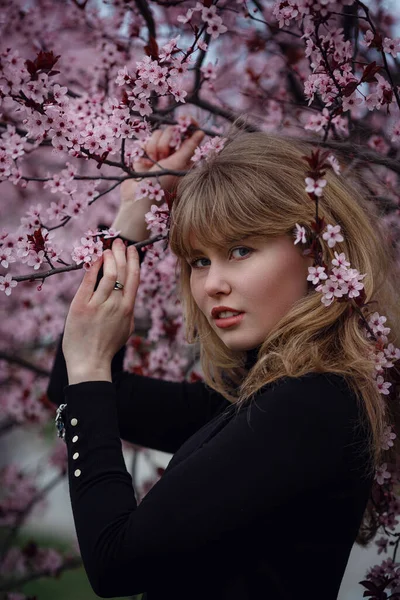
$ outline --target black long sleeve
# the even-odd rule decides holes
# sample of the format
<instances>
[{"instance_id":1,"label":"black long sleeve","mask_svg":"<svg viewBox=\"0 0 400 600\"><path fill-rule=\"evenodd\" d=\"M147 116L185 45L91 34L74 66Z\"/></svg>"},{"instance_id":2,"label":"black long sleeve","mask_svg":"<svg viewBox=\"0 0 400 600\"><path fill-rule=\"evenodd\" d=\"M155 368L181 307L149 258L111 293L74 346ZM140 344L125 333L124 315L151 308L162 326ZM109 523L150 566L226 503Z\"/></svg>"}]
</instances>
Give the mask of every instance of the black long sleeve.
<instances>
[{"instance_id":1,"label":"black long sleeve","mask_svg":"<svg viewBox=\"0 0 400 600\"><path fill-rule=\"evenodd\" d=\"M67 407L66 439L68 451L70 494L74 519L83 562L93 590L101 597L126 596L146 591L148 600L175 599L244 600L261 598L283 600L298 598L298 588L312 564L313 583L305 589L308 600L335 599L369 494L371 480L365 476L366 458L362 451L368 435L362 424L358 403L339 376L313 373L299 378L284 378L275 385L265 387L252 404L236 414L229 410L218 416L187 440L172 459L163 475L138 505L121 449L119 425L117 384L104 381L83 382L65 387ZM287 562L283 552L282 539L285 535L290 537L290 578L287 577ZM327 533L325 519L331 524Z\"/></svg>"}]
</instances>

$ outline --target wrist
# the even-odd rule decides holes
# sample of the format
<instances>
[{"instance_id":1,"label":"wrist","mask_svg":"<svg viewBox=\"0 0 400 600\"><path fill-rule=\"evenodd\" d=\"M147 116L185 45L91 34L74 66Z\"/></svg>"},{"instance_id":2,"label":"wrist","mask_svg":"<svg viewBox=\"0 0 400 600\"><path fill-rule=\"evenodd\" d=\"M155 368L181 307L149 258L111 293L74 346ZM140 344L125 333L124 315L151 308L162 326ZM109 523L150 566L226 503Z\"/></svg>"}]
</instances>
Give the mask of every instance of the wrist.
<instances>
[{"instance_id":1,"label":"wrist","mask_svg":"<svg viewBox=\"0 0 400 600\"><path fill-rule=\"evenodd\" d=\"M67 366L68 378L68 384L71 385L83 382L92 381L107 381L112 382L111 369L111 365L98 366L94 367L86 366Z\"/></svg>"},{"instance_id":2,"label":"wrist","mask_svg":"<svg viewBox=\"0 0 400 600\"><path fill-rule=\"evenodd\" d=\"M119 235L129 240L138 242L147 239L149 236L149 232L144 217L145 213L150 211L150 207L155 201L144 198L135 202L131 201L121 204L117 214L112 224L112 228L120 232Z\"/></svg>"}]
</instances>

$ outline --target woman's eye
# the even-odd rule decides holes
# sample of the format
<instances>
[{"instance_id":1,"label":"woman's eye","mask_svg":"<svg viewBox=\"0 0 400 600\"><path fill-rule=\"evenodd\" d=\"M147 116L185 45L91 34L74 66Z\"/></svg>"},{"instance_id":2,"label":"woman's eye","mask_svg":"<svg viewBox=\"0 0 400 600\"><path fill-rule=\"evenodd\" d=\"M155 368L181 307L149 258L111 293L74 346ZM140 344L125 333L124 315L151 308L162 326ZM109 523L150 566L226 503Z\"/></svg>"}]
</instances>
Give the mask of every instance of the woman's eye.
<instances>
[{"instance_id":1,"label":"woman's eye","mask_svg":"<svg viewBox=\"0 0 400 600\"><path fill-rule=\"evenodd\" d=\"M230 253L229 257L238 258L242 258L247 256L252 253L252 249L245 247L238 247L233 249ZM209 264L204 264L200 261L208 261L210 264L210 259L204 257L201 258L197 258L190 262L190 266L195 269L197 269L209 266ZM238 253L236 256L234 254L235 252Z\"/></svg>"},{"instance_id":2,"label":"woman's eye","mask_svg":"<svg viewBox=\"0 0 400 600\"><path fill-rule=\"evenodd\" d=\"M200 268L206 266L208 265L200 264L199 265L200 261L206 261L210 259L204 258L197 258L199 259L194 259L191 263L190 261L190 266L193 268Z\"/></svg>"},{"instance_id":3,"label":"woman's eye","mask_svg":"<svg viewBox=\"0 0 400 600\"><path fill-rule=\"evenodd\" d=\"M247 255L246 253L251 253L251 250L249 248L245 247L238 247L232 250L232 256L234 252L238 252L239 254L235 257L234 255L234 258L241 258ZM244 253L242 253L240 252L244 251Z\"/></svg>"}]
</instances>

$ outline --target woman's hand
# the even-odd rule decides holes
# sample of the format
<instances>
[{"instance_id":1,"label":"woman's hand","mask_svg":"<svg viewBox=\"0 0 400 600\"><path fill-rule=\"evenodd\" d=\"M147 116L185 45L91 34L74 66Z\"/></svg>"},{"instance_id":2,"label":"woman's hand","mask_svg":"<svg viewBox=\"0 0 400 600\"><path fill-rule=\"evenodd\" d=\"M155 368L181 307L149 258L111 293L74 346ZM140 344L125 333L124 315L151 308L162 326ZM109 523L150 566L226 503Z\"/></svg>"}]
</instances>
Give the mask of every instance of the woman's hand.
<instances>
[{"instance_id":1,"label":"woman's hand","mask_svg":"<svg viewBox=\"0 0 400 600\"><path fill-rule=\"evenodd\" d=\"M92 380L111 380L111 362L115 354L127 341L134 329L134 305L140 278L140 271L138 253L134 245L126 248L122 241L118 238L113 241L112 249L104 251L102 257L95 262L85 274L70 306L66 321L62 347L67 367L69 384ZM94 289L101 264L104 265L104 273L95 292ZM123 290L113 290L116 280L125 285Z\"/></svg>"},{"instance_id":2,"label":"woman's hand","mask_svg":"<svg viewBox=\"0 0 400 600\"><path fill-rule=\"evenodd\" d=\"M134 170L139 172L144 171L155 173L164 169L173 170L188 170L192 165L191 159L196 149L205 135L203 131L197 130L191 135L183 141L179 149L175 151L170 145L174 128L173 126L167 126L164 130L159 129L153 132L145 147L145 152L148 157L142 157L133 164ZM121 203L128 202L134 198L134 194L137 186L137 180L133 179L129 179L122 182L121 187ZM169 191L173 190L180 176L168 175L160 175L158 180L163 190ZM192 123L197 126L198 124L192 117Z\"/></svg>"},{"instance_id":3,"label":"woman's hand","mask_svg":"<svg viewBox=\"0 0 400 600\"><path fill-rule=\"evenodd\" d=\"M192 166L191 159L196 149L204 137L204 132L200 130L195 131L192 135L182 142L180 148L176 151L169 146L173 131L173 126L168 126L163 130L157 130L153 132L145 147L148 158L144 157L134 163L134 171L145 172L158 172L163 169L176 170L187 170ZM129 179L122 182L120 190L120 208L112 224L113 229L120 231L122 236L131 240L142 241L149 236L144 216L150 211L150 206L156 202L145 197L135 202L135 194L138 184L138 179ZM171 192L177 184L179 177L172 175L160 175L157 179L162 189ZM196 121L192 119L193 124L197 125Z\"/></svg>"}]
</instances>

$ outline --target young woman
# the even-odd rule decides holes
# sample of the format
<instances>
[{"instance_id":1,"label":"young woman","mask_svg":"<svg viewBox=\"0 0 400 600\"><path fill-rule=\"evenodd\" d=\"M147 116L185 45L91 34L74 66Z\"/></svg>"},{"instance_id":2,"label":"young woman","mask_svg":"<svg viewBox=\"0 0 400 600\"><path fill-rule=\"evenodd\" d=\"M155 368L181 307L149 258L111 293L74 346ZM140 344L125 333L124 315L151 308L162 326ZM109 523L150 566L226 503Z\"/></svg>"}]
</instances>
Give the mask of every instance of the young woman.
<instances>
[{"instance_id":1,"label":"young woman","mask_svg":"<svg viewBox=\"0 0 400 600\"><path fill-rule=\"evenodd\" d=\"M348 313L346 303L335 302L327 307L307 277L312 261L294 241L295 223L308 227L315 217L315 207L304 189L306 145L262 133L242 133L229 139L222 151L180 179L171 218L170 246L179 259L182 300L188 341L200 341L200 354L205 383L176 383L157 380L122 371L124 345L133 330L133 310L139 279L138 253L118 240L104 254L102 278L97 263L87 272L72 302L47 393L55 404L65 403L64 416L72 509L84 567L94 591L101 597L129 596L144 592L146 600L295 600L335 600L353 543L362 525L374 477L374 468L381 458L380 437L391 412L372 380L373 361L367 352L372 345L361 332L358 315ZM340 224L344 242L324 249L326 263L334 257L334 250L345 253L352 266L367 275L363 281L368 299L377 300L376 309L391 318L392 336L399 334L399 316L394 294L395 272L391 251L375 220L376 214L356 189L332 172L318 210L328 223ZM163 475L138 506L122 453L120 439L174 454ZM142 220L149 206L131 203L133 182L123 188L123 203L114 225L126 239L139 240L147 236ZM184 168L196 144L189 141L180 157L168 156L168 129L153 135L147 153L163 167ZM124 289L114 289L117 280Z\"/></svg>"}]
</instances>

